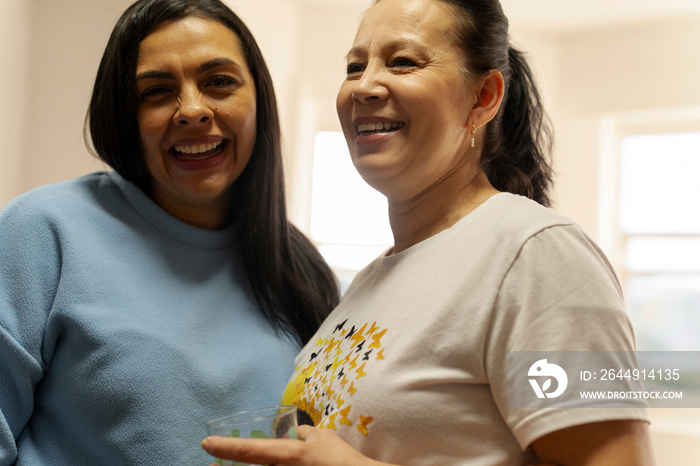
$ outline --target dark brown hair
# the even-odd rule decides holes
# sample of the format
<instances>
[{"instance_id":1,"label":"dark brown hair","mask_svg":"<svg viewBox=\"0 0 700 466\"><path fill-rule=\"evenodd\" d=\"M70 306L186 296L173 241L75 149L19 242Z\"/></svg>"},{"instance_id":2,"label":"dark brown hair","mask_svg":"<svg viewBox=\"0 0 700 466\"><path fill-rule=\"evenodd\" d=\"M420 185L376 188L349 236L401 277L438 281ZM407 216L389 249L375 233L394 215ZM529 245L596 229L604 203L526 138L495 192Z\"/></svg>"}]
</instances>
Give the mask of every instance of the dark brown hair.
<instances>
[{"instance_id":1,"label":"dark brown hair","mask_svg":"<svg viewBox=\"0 0 700 466\"><path fill-rule=\"evenodd\" d=\"M86 120L86 140L88 127L94 153L123 177L145 191L149 192L149 176L141 151L137 113L137 101L135 77L139 46L142 40L160 24L192 16L209 19L222 23L237 35L256 87L256 140L251 158L246 168L234 184L231 218L239 225L241 248L248 277L261 310L274 325L298 337L301 342L306 342L314 333L323 319L338 302L338 289L334 276L318 252L304 235L287 220L281 149L281 137L276 99L270 74L255 39L241 19L219 0L139 0L125 11L114 27L99 66Z\"/></svg>"}]
</instances>

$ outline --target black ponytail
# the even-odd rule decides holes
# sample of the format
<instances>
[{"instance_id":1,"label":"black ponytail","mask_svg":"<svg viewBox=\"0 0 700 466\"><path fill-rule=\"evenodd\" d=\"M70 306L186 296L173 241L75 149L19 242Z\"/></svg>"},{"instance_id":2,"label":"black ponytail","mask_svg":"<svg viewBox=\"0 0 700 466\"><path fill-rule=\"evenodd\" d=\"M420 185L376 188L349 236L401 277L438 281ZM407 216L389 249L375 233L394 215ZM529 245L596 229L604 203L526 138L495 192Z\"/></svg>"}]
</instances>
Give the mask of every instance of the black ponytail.
<instances>
[{"instance_id":1,"label":"black ponytail","mask_svg":"<svg viewBox=\"0 0 700 466\"><path fill-rule=\"evenodd\" d=\"M506 78L506 90L502 107L494 121L490 122L487 131L481 163L484 170L493 186L499 190L524 195L546 206L550 205L549 192L552 182L552 170L548 160L552 145L552 131L543 108L540 96L531 71L522 53L509 46L508 54L509 72Z\"/></svg>"},{"instance_id":2,"label":"black ponytail","mask_svg":"<svg viewBox=\"0 0 700 466\"><path fill-rule=\"evenodd\" d=\"M498 0L439 0L454 7L456 15L454 37L465 58L464 68L467 80L476 80L487 75L492 70L499 70L504 77L506 89L503 102L497 116L487 125L481 160L481 166L493 186L498 190L526 196L546 206L550 205L549 192L552 182L553 172L549 162L552 146L552 130L543 108L541 98L532 73L522 53L509 46L508 21Z\"/></svg>"}]
</instances>

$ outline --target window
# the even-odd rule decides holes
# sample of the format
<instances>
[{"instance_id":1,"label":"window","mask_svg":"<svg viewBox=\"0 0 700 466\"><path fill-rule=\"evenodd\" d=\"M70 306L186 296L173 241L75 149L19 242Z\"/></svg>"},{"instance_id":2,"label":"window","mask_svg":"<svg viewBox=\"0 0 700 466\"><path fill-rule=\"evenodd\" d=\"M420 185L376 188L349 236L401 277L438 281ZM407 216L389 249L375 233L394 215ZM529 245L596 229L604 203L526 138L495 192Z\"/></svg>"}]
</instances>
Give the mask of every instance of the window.
<instances>
[{"instance_id":1,"label":"window","mask_svg":"<svg viewBox=\"0 0 700 466\"><path fill-rule=\"evenodd\" d=\"M619 180L616 250L617 266L625 292L627 304L637 337L637 349L642 350L700 350L700 131L650 134L640 133L627 135L621 138L619 148Z\"/></svg>"},{"instance_id":2,"label":"window","mask_svg":"<svg viewBox=\"0 0 700 466\"><path fill-rule=\"evenodd\" d=\"M316 136L314 144L310 232L321 253L340 279L343 291L356 273L394 243L388 221L388 210L386 198L365 183L353 166L343 134L339 132L319 132Z\"/></svg>"}]
</instances>

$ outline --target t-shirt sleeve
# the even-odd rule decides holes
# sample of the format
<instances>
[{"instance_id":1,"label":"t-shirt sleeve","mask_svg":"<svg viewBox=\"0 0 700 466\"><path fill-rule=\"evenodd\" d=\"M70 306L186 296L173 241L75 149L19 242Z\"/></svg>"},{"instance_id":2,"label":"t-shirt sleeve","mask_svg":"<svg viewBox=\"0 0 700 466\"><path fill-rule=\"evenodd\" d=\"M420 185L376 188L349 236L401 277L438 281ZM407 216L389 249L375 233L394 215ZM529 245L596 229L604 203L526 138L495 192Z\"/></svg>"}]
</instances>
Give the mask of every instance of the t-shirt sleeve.
<instances>
[{"instance_id":1,"label":"t-shirt sleeve","mask_svg":"<svg viewBox=\"0 0 700 466\"><path fill-rule=\"evenodd\" d=\"M30 203L16 200L0 211L0 465L13 464L17 458L16 441L34 409L34 389L44 373L45 360L44 335L59 275L59 254L54 232L48 222L41 221Z\"/></svg>"},{"instance_id":2,"label":"t-shirt sleeve","mask_svg":"<svg viewBox=\"0 0 700 466\"><path fill-rule=\"evenodd\" d=\"M648 413L639 403L631 403L629 407L615 408L584 408L558 407L542 409L513 408L508 406L507 360L509 351L599 351L604 359L608 353L614 358L613 351L635 351L633 330L627 314L620 285L612 267L603 253L578 226L571 224L545 228L528 238L524 243L504 278L495 303L492 324L489 330L486 364L493 395L501 413L523 449L543 435L568 427L597 421L631 419L648 421Z\"/></svg>"}]
</instances>

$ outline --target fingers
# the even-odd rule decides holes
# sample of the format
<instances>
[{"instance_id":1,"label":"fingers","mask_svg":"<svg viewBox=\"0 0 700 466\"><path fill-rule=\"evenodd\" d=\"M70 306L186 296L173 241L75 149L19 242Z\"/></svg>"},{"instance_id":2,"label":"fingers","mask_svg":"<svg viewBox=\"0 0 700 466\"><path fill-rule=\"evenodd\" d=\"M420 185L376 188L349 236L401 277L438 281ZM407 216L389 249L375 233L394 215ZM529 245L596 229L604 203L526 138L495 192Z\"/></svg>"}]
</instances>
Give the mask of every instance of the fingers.
<instances>
[{"instance_id":1,"label":"fingers","mask_svg":"<svg viewBox=\"0 0 700 466\"><path fill-rule=\"evenodd\" d=\"M304 443L291 439L243 439L231 437L221 437L214 436L205 438L202 442L202 448L214 457L231 460L258 464L291 463L300 456L299 447Z\"/></svg>"},{"instance_id":2,"label":"fingers","mask_svg":"<svg viewBox=\"0 0 700 466\"><path fill-rule=\"evenodd\" d=\"M302 440L306 440L309 434L316 431L316 428L312 426L308 425L301 425L296 428L296 430L298 439Z\"/></svg>"}]
</instances>

